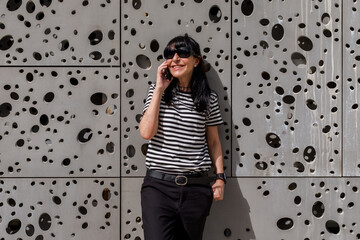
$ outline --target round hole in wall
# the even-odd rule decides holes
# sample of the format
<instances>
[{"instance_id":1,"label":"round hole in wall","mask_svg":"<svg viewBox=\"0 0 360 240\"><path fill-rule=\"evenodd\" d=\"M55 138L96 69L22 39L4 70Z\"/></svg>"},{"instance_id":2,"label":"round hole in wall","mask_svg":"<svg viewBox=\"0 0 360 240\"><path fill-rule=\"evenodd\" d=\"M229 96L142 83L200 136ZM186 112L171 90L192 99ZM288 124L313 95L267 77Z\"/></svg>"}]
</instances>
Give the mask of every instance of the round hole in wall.
<instances>
[{"instance_id":1,"label":"round hole in wall","mask_svg":"<svg viewBox=\"0 0 360 240\"><path fill-rule=\"evenodd\" d=\"M324 13L321 18L322 23L326 25L327 24L330 22L330 15L328 13Z\"/></svg>"},{"instance_id":2,"label":"round hole in wall","mask_svg":"<svg viewBox=\"0 0 360 240\"><path fill-rule=\"evenodd\" d=\"M279 136L274 133L268 133L266 136L266 141L268 144L269 145L274 148L279 148L281 145L281 140Z\"/></svg>"},{"instance_id":3,"label":"round hole in wall","mask_svg":"<svg viewBox=\"0 0 360 240\"><path fill-rule=\"evenodd\" d=\"M0 50L5 51L11 48L14 42L14 40L12 36L11 35L7 35L5 36L0 39Z\"/></svg>"},{"instance_id":4,"label":"round hole in wall","mask_svg":"<svg viewBox=\"0 0 360 240\"><path fill-rule=\"evenodd\" d=\"M314 203L312 208L312 212L315 217L320 218L322 217L325 211L325 207L323 203L320 201L318 201Z\"/></svg>"},{"instance_id":5,"label":"round hole in wall","mask_svg":"<svg viewBox=\"0 0 360 240\"><path fill-rule=\"evenodd\" d=\"M18 1L20 0L8 0L7 4L6 6L9 11L15 11L20 8L22 4L22 0Z\"/></svg>"},{"instance_id":6,"label":"round hole in wall","mask_svg":"<svg viewBox=\"0 0 360 240\"><path fill-rule=\"evenodd\" d=\"M279 41L284 37L284 29L282 25L278 24L277 24L273 26L272 31L272 36L274 40Z\"/></svg>"},{"instance_id":7,"label":"round hole in wall","mask_svg":"<svg viewBox=\"0 0 360 240\"><path fill-rule=\"evenodd\" d=\"M106 94L101 92L97 92L92 95L90 99L93 104L98 105L102 105L106 103L107 101L107 96Z\"/></svg>"},{"instance_id":8,"label":"round hole in wall","mask_svg":"<svg viewBox=\"0 0 360 240\"><path fill-rule=\"evenodd\" d=\"M35 231L35 229L33 225L32 224L28 224L25 229L25 231L26 235L30 237L33 236L33 235Z\"/></svg>"},{"instance_id":9,"label":"round hole in wall","mask_svg":"<svg viewBox=\"0 0 360 240\"><path fill-rule=\"evenodd\" d=\"M332 32L330 30L326 29L324 29L323 32L324 36L328 38L330 38L332 36Z\"/></svg>"},{"instance_id":10,"label":"round hole in wall","mask_svg":"<svg viewBox=\"0 0 360 240\"><path fill-rule=\"evenodd\" d=\"M86 143L90 141L93 135L92 130L89 128L85 128L81 130L78 135L77 138L80 143Z\"/></svg>"},{"instance_id":11,"label":"round hole in wall","mask_svg":"<svg viewBox=\"0 0 360 240\"><path fill-rule=\"evenodd\" d=\"M314 161L316 157L316 151L314 147L310 146L309 146L304 149L303 157L306 162L310 163Z\"/></svg>"},{"instance_id":12,"label":"round hole in wall","mask_svg":"<svg viewBox=\"0 0 360 240\"><path fill-rule=\"evenodd\" d=\"M40 230L46 231L50 229L52 221L50 215L46 213L44 213L40 215L39 220L39 227L42 229Z\"/></svg>"},{"instance_id":13,"label":"round hole in wall","mask_svg":"<svg viewBox=\"0 0 360 240\"><path fill-rule=\"evenodd\" d=\"M132 2L132 6L135 7L133 8L137 10L140 9L141 5L142 5L141 0L133 0Z\"/></svg>"},{"instance_id":14,"label":"round hole in wall","mask_svg":"<svg viewBox=\"0 0 360 240\"><path fill-rule=\"evenodd\" d=\"M52 1L53 0L40 0L41 7L42 6L50 7L49 6L51 5Z\"/></svg>"},{"instance_id":15,"label":"round hole in wall","mask_svg":"<svg viewBox=\"0 0 360 240\"><path fill-rule=\"evenodd\" d=\"M98 60L101 59L102 55L101 52L97 51L94 51L90 53L89 56L90 58L94 60Z\"/></svg>"},{"instance_id":16,"label":"round hole in wall","mask_svg":"<svg viewBox=\"0 0 360 240\"><path fill-rule=\"evenodd\" d=\"M260 20L260 24L263 26L266 26L271 22L267 19L265 18Z\"/></svg>"},{"instance_id":17,"label":"round hole in wall","mask_svg":"<svg viewBox=\"0 0 360 240\"><path fill-rule=\"evenodd\" d=\"M143 69L150 69L151 65L151 61L150 60L147 56L141 54L136 57L136 62L139 67Z\"/></svg>"},{"instance_id":18,"label":"round hole in wall","mask_svg":"<svg viewBox=\"0 0 360 240\"><path fill-rule=\"evenodd\" d=\"M29 14L30 12L30 14L34 12L36 7L34 3L32 2L34 1L28 1L26 5L26 9Z\"/></svg>"},{"instance_id":19,"label":"round hole in wall","mask_svg":"<svg viewBox=\"0 0 360 240\"><path fill-rule=\"evenodd\" d=\"M64 51L68 49L69 47L69 41L68 40L64 40L60 42L59 47L60 51Z\"/></svg>"},{"instance_id":20,"label":"round hole in wall","mask_svg":"<svg viewBox=\"0 0 360 240\"><path fill-rule=\"evenodd\" d=\"M336 221L332 220L328 220L325 225L326 229L329 233L336 234L338 234L340 231L340 227L338 223Z\"/></svg>"},{"instance_id":21,"label":"round hole in wall","mask_svg":"<svg viewBox=\"0 0 360 240\"><path fill-rule=\"evenodd\" d=\"M297 172L301 173L304 172L305 168L303 164L302 163L297 161L297 162L294 163L294 168L295 168Z\"/></svg>"},{"instance_id":22,"label":"round hole in wall","mask_svg":"<svg viewBox=\"0 0 360 240\"><path fill-rule=\"evenodd\" d=\"M259 170L266 170L268 168L268 164L266 162L262 161L261 162L257 162L255 165L255 167Z\"/></svg>"},{"instance_id":23,"label":"round hole in wall","mask_svg":"<svg viewBox=\"0 0 360 240\"><path fill-rule=\"evenodd\" d=\"M61 200L58 196L54 196L52 199L55 204L60 205L62 201Z\"/></svg>"},{"instance_id":24,"label":"round hole in wall","mask_svg":"<svg viewBox=\"0 0 360 240\"><path fill-rule=\"evenodd\" d=\"M289 184L288 188L290 191L294 191L297 187L297 185L294 181L293 183Z\"/></svg>"},{"instance_id":25,"label":"round hole in wall","mask_svg":"<svg viewBox=\"0 0 360 240\"><path fill-rule=\"evenodd\" d=\"M253 0L243 0L242 4L241 5L241 9L242 13L246 16L250 16L253 13L254 9L254 5L252 1Z\"/></svg>"},{"instance_id":26,"label":"round hole in wall","mask_svg":"<svg viewBox=\"0 0 360 240\"><path fill-rule=\"evenodd\" d=\"M313 47L313 43L312 42L308 37L304 36L300 36L298 39L298 43L299 47L305 51L311 51Z\"/></svg>"},{"instance_id":27,"label":"round hole in wall","mask_svg":"<svg viewBox=\"0 0 360 240\"><path fill-rule=\"evenodd\" d=\"M38 61L41 61L42 57L42 55L38 52L34 52L33 55L34 59Z\"/></svg>"},{"instance_id":28,"label":"round hole in wall","mask_svg":"<svg viewBox=\"0 0 360 240\"><path fill-rule=\"evenodd\" d=\"M282 218L277 221L277 225L279 229L283 230L287 230L291 229L294 225L294 223L292 219L287 217L283 217L285 218Z\"/></svg>"},{"instance_id":29,"label":"round hole in wall","mask_svg":"<svg viewBox=\"0 0 360 240\"><path fill-rule=\"evenodd\" d=\"M62 165L66 167L70 165L71 161L69 158L65 158L62 162Z\"/></svg>"},{"instance_id":30,"label":"round hole in wall","mask_svg":"<svg viewBox=\"0 0 360 240\"><path fill-rule=\"evenodd\" d=\"M106 188L103 190L102 196L105 201L106 201L110 200L111 196L111 192L110 189Z\"/></svg>"},{"instance_id":31,"label":"round hole in wall","mask_svg":"<svg viewBox=\"0 0 360 240\"><path fill-rule=\"evenodd\" d=\"M308 99L306 102L307 107L312 110L316 110L317 109L317 105L315 101L311 99Z\"/></svg>"},{"instance_id":32,"label":"round hole in wall","mask_svg":"<svg viewBox=\"0 0 360 240\"><path fill-rule=\"evenodd\" d=\"M294 64L298 67L305 67L307 62L305 56L298 52L294 52L291 56L291 59Z\"/></svg>"},{"instance_id":33,"label":"round hole in wall","mask_svg":"<svg viewBox=\"0 0 360 240\"><path fill-rule=\"evenodd\" d=\"M222 16L222 13L219 7L215 5L211 7L209 12L209 16L210 20L214 23L216 23L220 21Z\"/></svg>"},{"instance_id":34,"label":"round hole in wall","mask_svg":"<svg viewBox=\"0 0 360 240\"><path fill-rule=\"evenodd\" d=\"M10 113L12 109L12 105L9 103L4 103L0 105L0 117L5 118L3 117L7 117Z\"/></svg>"},{"instance_id":35,"label":"round hole in wall","mask_svg":"<svg viewBox=\"0 0 360 240\"><path fill-rule=\"evenodd\" d=\"M6 228L6 232L10 235L16 234L21 228L22 223L21 222L19 219L14 219L9 222L7 227Z\"/></svg>"},{"instance_id":36,"label":"round hole in wall","mask_svg":"<svg viewBox=\"0 0 360 240\"><path fill-rule=\"evenodd\" d=\"M158 51L160 46L157 40L153 39L155 40L152 40L150 44L150 48L152 52L157 52Z\"/></svg>"},{"instance_id":37,"label":"round hole in wall","mask_svg":"<svg viewBox=\"0 0 360 240\"><path fill-rule=\"evenodd\" d=\"M129 145L126 149L126 152L127 156L131 158L134 157L136 151L134 146L133 145Z\"/></svg>"},{"instance_id":38,"label":"round hole in wall","mask_svg":"<svg viewBox=\"0 0 360 240\"><path fill-rule=\"evenodd\" d=\"M43 101L50 103L48 102L52 102L55 96L53 92L50 92L46 93L46 94L43 99L45 100Z\"/></svg>"}]
</instances>

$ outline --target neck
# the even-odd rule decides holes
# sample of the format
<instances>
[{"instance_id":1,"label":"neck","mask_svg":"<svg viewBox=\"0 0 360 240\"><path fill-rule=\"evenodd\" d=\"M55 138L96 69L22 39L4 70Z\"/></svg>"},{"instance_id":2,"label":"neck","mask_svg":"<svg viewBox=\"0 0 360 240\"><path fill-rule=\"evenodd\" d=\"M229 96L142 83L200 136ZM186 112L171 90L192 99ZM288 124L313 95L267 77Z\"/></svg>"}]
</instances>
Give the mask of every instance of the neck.
<instances>
[{"instance_id":1,"label":"neck","mask_svg":"<svg viewBox=\"0 0 360 240\"><path fill-rule=\"evenodd\" d=\"M188 78L186 79L178 79L178 87L181 88L190 88L190 80L192 79Z\"/></svg>"},{"instance_id":2,"label":"neck","mask_svg":"<svg viewBox=\"0 0 360 240\"><path fill-rule=\"evenodd\" d=\"M178 86L178 89L183 92L191 92L191 87L184 87Z\"/></svg>"},{"instance_id":3,"label":"neck","mask_svg":"<svg viewBox=\"0 0 360 240\"><path fill-rule=\"evenodd\" d=\"M191 92L190 80L183 81L185 80L183 79L178 79L178 88L180 91L187 92Z\"/></svg>"}]
</instances>

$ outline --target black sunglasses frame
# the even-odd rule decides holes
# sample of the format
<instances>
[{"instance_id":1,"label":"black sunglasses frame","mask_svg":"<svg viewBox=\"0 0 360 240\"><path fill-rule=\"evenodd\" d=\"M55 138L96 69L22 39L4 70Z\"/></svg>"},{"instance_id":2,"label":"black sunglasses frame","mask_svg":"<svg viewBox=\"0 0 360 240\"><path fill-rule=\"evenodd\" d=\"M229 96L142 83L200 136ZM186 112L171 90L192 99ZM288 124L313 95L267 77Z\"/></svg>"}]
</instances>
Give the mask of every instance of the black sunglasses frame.
<instances>
[{"instance_id":1,"label":"black sunglasses frame","mask_svg":"<svg viewBox=\"0 0 360 240\"><path fill-rule=\"evenodd\" d=\"M164 58L167 59L172 59L174 56L176 52L180 58L188 58L193 54L191 48L186 46L182 47L180 47L176 49L168 47L164 49Z\"/></svg>"}]
</instances>

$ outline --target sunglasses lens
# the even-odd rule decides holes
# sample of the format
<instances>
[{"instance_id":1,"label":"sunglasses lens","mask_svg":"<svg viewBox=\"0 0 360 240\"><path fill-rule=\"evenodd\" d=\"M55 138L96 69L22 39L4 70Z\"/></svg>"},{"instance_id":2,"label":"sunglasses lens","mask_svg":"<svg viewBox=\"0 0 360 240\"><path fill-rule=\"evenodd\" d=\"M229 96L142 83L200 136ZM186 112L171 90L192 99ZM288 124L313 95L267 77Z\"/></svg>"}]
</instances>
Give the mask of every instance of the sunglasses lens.
<instances>
[{"instance_id":1,"label":"sunglasses lens","mask_svg":"<svg viewBox=\"0 0 360 240\"><path fill-rule=\"evenodd\" d=\"M191 49L188 47L181 47L177 49L169 48L165 48L164 53L164 58L167 59L172 59L174 56L176 52L180 58L186 58L190 57L191 53Z\"/></svg>"},{"instance_id":2,"label":"sunglasses lens","mask_svg":"<svg viewBox=\"0 0 360 240\"><path fill-rule=\"evenodd\" d=\"M191 53L190 49L187 47L182 47L178 49L177 48L177 52L179 56L179 57L183 58L187 58L190 57Z\"/></svg>"},{"instance_id":3,"label":"sunglasses lens","mask_svg":"<svg viewBox=\"0 0 360 240\"><path fill-rule=\"evenodd\" d=\"M174 49L169 48L165 48L164 53L164 58L167 59L172 59L174 56L176 52L176 50Z\"/></svg>"}]
</instances>

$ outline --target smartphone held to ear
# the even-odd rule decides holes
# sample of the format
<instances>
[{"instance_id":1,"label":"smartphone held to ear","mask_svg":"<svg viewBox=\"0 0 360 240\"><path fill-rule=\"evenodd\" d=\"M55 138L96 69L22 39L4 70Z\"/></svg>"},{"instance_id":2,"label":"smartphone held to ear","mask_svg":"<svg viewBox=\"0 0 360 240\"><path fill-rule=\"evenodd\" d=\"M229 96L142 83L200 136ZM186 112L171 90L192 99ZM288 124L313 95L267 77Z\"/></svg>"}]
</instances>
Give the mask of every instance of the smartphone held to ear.
<instances>
[{"instance_id":1,"label":"smartphone held to ear","mask_svg":"<svg viewBox=\"0 0 360 240\"><path fill-rule=\"evenodd\" d=\"M168 68L167 67L164 71L164 77L169 80L172 80L172 76Z\"/></svg>"}]
</instances>

